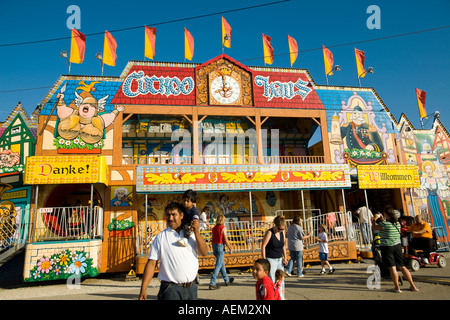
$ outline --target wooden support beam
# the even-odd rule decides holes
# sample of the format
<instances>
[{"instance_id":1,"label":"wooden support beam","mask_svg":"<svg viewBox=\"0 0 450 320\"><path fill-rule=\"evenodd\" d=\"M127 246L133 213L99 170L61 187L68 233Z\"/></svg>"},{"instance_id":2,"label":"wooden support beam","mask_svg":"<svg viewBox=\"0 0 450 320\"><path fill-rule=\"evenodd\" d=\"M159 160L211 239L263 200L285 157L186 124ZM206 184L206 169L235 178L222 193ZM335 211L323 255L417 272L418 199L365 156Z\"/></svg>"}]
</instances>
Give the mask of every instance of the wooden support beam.
<instances>
[{"instance_id":1,"label":"wooden support beam","mask_svg":"<svg viewBox=\"0 0 450 320\"><path fill-rule=\"evenodd\" d=\"M246 114L247 119L251 122L254 124L253 125L257 126L256 125L256 122L247 115Z\"/></svg>"},{"instance_id":2,"label":"wooden support beam","mask_svg":"<svg viewBox=\"0 0 450 320\"><path fill-rule=\"evenodd\" d=\"M193 122L188 116L187 116L183 114L183 117L187 119L191 124L192 126Z\"/></svg>"},{"instance_id":3,"label":"wooden support beam","mask_svg":"<svg viewBox=\"0 0 450 320\"><path fill-rule=\"evenodd\" d=\"M132 115L133 117L133 113L130 113L122 122L122 124L126 122Z\"/></svg>"}]
</instances>

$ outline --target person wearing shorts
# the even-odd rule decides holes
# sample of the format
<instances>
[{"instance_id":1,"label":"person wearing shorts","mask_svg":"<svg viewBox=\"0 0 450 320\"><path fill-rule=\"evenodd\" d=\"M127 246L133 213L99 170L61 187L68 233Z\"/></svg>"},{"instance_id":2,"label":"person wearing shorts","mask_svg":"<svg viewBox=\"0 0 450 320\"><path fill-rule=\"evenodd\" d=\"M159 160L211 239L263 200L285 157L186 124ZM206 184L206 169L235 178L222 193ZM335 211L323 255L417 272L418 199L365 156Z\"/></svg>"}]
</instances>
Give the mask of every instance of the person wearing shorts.
<instances>
[{"instance_id":1,"label":"person wearing shorts","mask_svg":"<svg viewBox=\"0 0 450 320\"><path fill-rule=\"evenodd\" d=\"M320 223L319 228L319 233L317 239L319 243L319 259L321 263L322 268L320 273L321 275L325 274L325 265L327 265L329 269L329 274L333 274L335 270L330 264L328 260L329 260L328 253L329 252L328 245L327 229L325 225Z\"/></svg>"},{"instance_id":2,"label":"person wearing shorts","mask_svg":"<svg viewBox=\"0 0 450 320\"><path fill-rule=\"evenodd\" d=\"M398 277L397 268L401 271L403 275L410 284L410 291L418 291L407 268L404 266L402 249L401 244L400 224L397 219L395 212L392 207L389 206L384 209L384 218L378 223L374 221L373 230L380 230L380 246L384 265L389 269L391 278L394 284L393 292L401 293Z\"/></svg>"}]
</instances>

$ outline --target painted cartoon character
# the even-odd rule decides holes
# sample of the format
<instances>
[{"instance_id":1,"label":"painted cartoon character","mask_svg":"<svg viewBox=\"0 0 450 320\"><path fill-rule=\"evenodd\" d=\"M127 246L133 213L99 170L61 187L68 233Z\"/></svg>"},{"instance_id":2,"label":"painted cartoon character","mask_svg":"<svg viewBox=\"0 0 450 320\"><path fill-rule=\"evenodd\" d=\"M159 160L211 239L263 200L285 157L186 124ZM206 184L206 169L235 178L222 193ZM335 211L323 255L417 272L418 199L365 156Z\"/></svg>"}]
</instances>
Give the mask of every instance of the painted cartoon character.
<instances>
[{"instance_id":1,"label":"painted cartoon character","mask_svg":"<svg viewBox=\"0 0 450 320\"><path fill-rule=\"evenodd\" d=\"M84 142L91 144L99 142L103 137L105 128L106 128L112 124L119 113L125 110L124 106L119 106L110 113L98 115L99 112L103 112L108 95L98 100L88 93L83 91L80 96L75 90L75 109L66 105L64 101L64 94L60 92L57 96L57 114L60 120L60 122L57 129L60 136L67 140L72 140L79 136Z\"/></svg>"},{"instance_id":2,"label":"painted cartoon character","mask_svg":"<svg viewBox=\"0 0 450 320\"><path fill-rule=\"evenodd\" d=\"M366 122L362 108L356 105L350 117L351 122L349 124L345 125L340 128L342 138L346 138L347 142L347 145L350 150L355 149L365 149L371 151L383 151L384 147L381 139L378 133L375 128L371 128Z\"/></svg>"},{"instance_id":3,"label":"painted cartoon character","mask_svg":"<svg viewBox=\"0 0 450 320\"><path fill-rule=\"evenodd\" d=\"M131 196L128 189L123 187L118 187L114 192L114 198L111 200L110 205L113 206L127 206L131 205L131 200L132 202Z\"/></svg>"},{"instance_id":4,"label":"painted cartoon character","mask_svg":"<svg viewBox=\"0 0 450 320\"><path fill-rule=\"evenodd\" d=\"M422 169L423 174L420 179L421 183L420 188L416 189L416 193L422 198L426 198L427 200L428 211L431 215L432 225L435 227L441 227L441 229L437 230L438 236L445 236L448 240L448 233L447 235L448 226L444 208L441 198L442 195L447 196L449 193L449 187L443 183L442 179L435 176L436 167L434 163L428 160L423 162Z\"/></svg>"},{"instance_id":5,"label":"painted cartoon character","mask_svg":"<svg viewBox=\"0 0 450 320\"><path fill-rule=\"evenodd\" d=\"M20 157L18 153L12 151L7 149L8 150L3 150L0 154L0 167L13 167L14 165L18 165L20 162Z\"/></svg>"}]
</instances>

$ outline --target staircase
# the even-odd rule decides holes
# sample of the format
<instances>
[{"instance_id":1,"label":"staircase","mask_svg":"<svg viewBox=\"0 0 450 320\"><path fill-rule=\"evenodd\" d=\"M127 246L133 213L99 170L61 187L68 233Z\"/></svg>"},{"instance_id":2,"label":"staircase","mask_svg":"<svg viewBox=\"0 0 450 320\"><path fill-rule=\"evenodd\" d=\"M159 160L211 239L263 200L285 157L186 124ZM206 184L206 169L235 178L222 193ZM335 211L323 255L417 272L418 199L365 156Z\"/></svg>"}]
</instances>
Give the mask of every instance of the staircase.
<instances>
[{"instance_id":1,"label":"staircase","mask_svg":"<svg viewBox=\"0 0 450 320\"><path fill-rule=\"evenodd\" d=\"M12 259L23 251L25 247L25 243L24 243L13 246L4 252L0 254L0 267L7 262Z\"/></svg>"},{"instance_id":2,"label":"staircase","mask_svg":"<svg viewBox=\"0 0 450 320\"><path fill-rule=\"evenodd\" d=\"M28 220L29 214L23 209L20 216L20 221L17 223L16 216L10 215L0 215L0 267L8 261L12 259L23 251L25 247L27 239Z\"/></svg>"}]
</instances>

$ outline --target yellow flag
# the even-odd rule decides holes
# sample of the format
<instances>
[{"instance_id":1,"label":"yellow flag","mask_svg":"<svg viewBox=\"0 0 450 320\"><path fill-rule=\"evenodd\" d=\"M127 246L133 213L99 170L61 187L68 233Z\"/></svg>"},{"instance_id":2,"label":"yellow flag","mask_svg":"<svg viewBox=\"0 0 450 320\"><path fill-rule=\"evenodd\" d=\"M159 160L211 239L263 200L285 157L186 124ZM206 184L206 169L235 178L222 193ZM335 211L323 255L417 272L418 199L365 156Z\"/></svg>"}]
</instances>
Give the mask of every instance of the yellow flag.
<instances>
[{"instance_id":1,"label":"yellow flag","mask_svg":"<svg viewBox=\"0 0 450 320\"><path fill-rule=\"evenodd\" d=\"M190 32L185 28L185 59L192 61L192 60L194 53L194 39Z\"/></svg>"},{"instance_id":2,"label":"yellow flag","mask_svg":"<svg viewBox=\"0 0 450 320\"><path fill-rule=\"evenodd\" d=\"M111 66L115 66L116 64L117 53L116 55L117 44L116 41L112 35L107 31L105 31L104 45L103 56L103 63Z\"/></svg>"},{"instance_id":3,"label":"yellow flag","mask_svg":"<svg viewBox=\"0 0 450 320\"><path fill-rule=\"evenodd\" d=\"M156 28L153 28L145 26L145 57L146 57L153 60L155 55L155 48L156 32Z\"/></svg>"}]
</instances>

